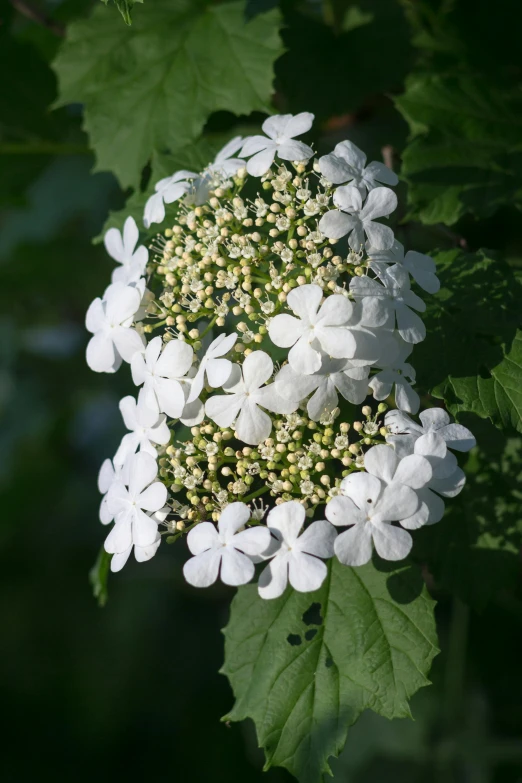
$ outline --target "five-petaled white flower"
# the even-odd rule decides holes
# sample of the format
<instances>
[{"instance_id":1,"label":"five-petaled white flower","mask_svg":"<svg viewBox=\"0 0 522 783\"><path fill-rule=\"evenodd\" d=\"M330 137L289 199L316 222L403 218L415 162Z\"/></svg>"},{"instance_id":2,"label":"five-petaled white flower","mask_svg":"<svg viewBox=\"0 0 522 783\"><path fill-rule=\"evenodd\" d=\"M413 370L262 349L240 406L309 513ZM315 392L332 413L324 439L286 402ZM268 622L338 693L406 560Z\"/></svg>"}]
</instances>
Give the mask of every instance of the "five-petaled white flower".
<instances>
[{"instance_id":1,"label":"five-petaled white flower","mask_svg":"<svg viewBox=\"0 0 522 783\"><path fill-rule=\"evenodd\" d=\"M412 544L412 537L406 530L393 526L390 522L405 520L412 516L418 508L419 501L414 490L402 483L394 483L387 485L376 477L367 473L356 473L344 478L341 484L341 495L336 496L327 503L325 514L328 520L338 526L351 526L348 530L340 534L335 541L335 553L341 563L351 566L363 565L370 560L372 553L372 541L380 557L394 561L403 559L409 554Z\"/></svg>"},{"instance_id":2,"label":"five-petaled white flower","mask_svg":"<svg viewBox=\"0 0 522 783\"><path fill-rule=\"evenodd\" d=\"M362 196L380 184L393 186L398 184L398 176L383 163L375 161L366 166L367 156L354 144L347 140L337 144L333 153L324 156L319 159L319 168L323 176L333 184L351 184L359 189Z\"/></svg>"},{"instance_id":3,"label":"five-petaled white flower","mask_svg":"<svg viewBox=\"0 0 522 783\"><path fill-rule=\"evenodd\" d=\"M322 304L323 292L320 286L313 284L307 284L291 290L287 297L287 303L297 317L286 314L276 315L271 321L269 327L269 337L276 346L287 348L293 345L288 355L289 364L298 373L309 374L316 373L321 365L322 356L321 351L334 358L352 358L356 350L356 339L346 326L352 315L353 307L345 296L338 294L328 295Z\"/></svg>"},{"instance_id":4,"label":"five-petaled white flower","mask_svg":"<svg viewBox=\"0 0 522 783\"><path fill-rule=\"evenodd\" d=\"M151 223L161 223L165 217L165 208L164 204L169 204L174 202L191 190L192 186L192 181L198 177L197 173L185 170L181 170L170 176L162 179L157 182L155 186L155 192L146 202L143 219L145 227L148 228Z\"/></svg>"},{"instance_id":5,"label":"five-petaled white flower","mask_svg":"<svg viewBox=\"0 0 522 783\"><path fill-rule=\"evenodd\" d=\"M91 303L86 315L86 329L94 334L87 346L86 357L88 366L94 371L112 373L120 367L122 360L130 362L135 354L143 350L144 345L141 337L132 326L134 316L140 308L141 294L137 288L125 285L121 283L115 283L106 290L103 299L97 298Z\"/></svg>"},{"instance_id":6,"label":"five-petaled white flower","mask_svg":"<svg viewBox=\"0 0 522 783\"><path fill-rule=\"evenodd\" d=\"M134 383L138 386L143 384L143 392L145 404L152 409L158 412L164 412L173 419L181 417L185 404L185 394L182 383L189 383L185 377L192 365L193 349L186 343L180 340L173 340L169 342L162 348L162 338L158 336L149 342L144 353L136 354L131 363L131 370Z\"/></svg>"},{"instance_id":7,"label":"five-petaled white flower","mask_svg":"<svg viewBox=\"0 0 522 783\"><path fill-rule=\"evenodd\" d=\"M444 502L440 496L447 497L454 497L461 492L465 484L465 474L458 465L455 457L447 448L445 441L434 432L428 432L420 437L410 434L402 434L388 435L386 439L393 447L398 457L403 459L413 454L420 455L426 458L432 468L433 477L425 487L417 490L417 494L421 505L413 517L412 522L419 514L424 519L427 514L424 524L430 525L436 523L442 519L445 509Z\"/></svg>"},{"instance_id":8,"label":"five-petaled white flower","mask_svg":"<svg viewBox=\"0 0 522 783\"><path fill-rule=\"evenodd\" d=\"M365 233L371 246L377 249L386 249L392 246L394 239L394 233L388 226L375 222L376 218L385 217L392 213L397 205L397 197L391 189L384 187L376 187L370 191L363 206L361 193L356 187L349 185L337 188L332 199L338 208L324 214L319 223L318 228L327 237L333 239L340 239L349 233L349 244L351 248L359 252L365 243Z\"/></svg>"},{"instance_id":9,"label":"five-petaled white flower","mask_svg":"<svg viewBox=\"0 0 522 783\"><path fill-rule=\"evenodd\" d=\"M205 406L206 414L221 427L231 427L234 423L238 439L250 445L257 445L268 438L272 429L272 419L261 408L277 413L293 413L299 406L282 398L276 389L274 384L264 385L273 374L273 362L269 355L262 351L254 351L246 357L241 368L237 365L233 365L230 377L223 387L226 394L213 396L208 399Z\"/></svg>"},{"instance_id":10,"label":"five-petaled white flower","mask_svg":"<svg viewBox=\"0 0 522 783\"><path fill-rule=\"evenodd\" d=\"M376 477L386 484L403 484L415 490L421 490L428 486L433 477L433 470L430 461L423 455L414 453L400 458L391 445L377 445L368 450L364 456L364 466L367 473ZM413 515L400 521L401 526L408 529L417 529L428 522L429 510L426 504L422 503L421 499L417 493L419 500L418 508Z\"/></svg>"},{"instance_id":11,"label":"five-petaled white flower","mask_svg":"<svg viewBox=\"0 0 522 783\"><path fill-rule=\"evenodd\" d=\"M399 334L406 342L416 344L425 339L426 329L422 319L409 308L424 312L427 307L421 298L410 290L409 275L405 268L397 264L390 266L383 264L375 264L376 270L383 284L367 276L353 277L350 283L350 290L356 300L363 301L363 311L368 310L371 304L372 326L385 326L393 328L394 324L392 315L395 314Z\"/></svg>"},{"instance_id":12,"label":"five-petaled white flower","mask_svg":"<svg viewBox=\"0 0 522 783\"><path fill-rule=\"evenodd\" d=\"M320 520L311 524L303 533L299 535L305 521L306 514L303 505L295 501L288 501L277 506L268 513L267 524L276 540L280 545L271 561L262 572L259 578L258 591L262 598L269 599L276 598L283 594L289 582L296 591L309 592L319 589L327 574L327 567L320 558L329 558L333 556L333 547L337 532L327 520ZM272 548L266 553L269 557L272 553Z\"/></svg>"},{"instance_id":13,"label":"five-petaled white flower","mask_svg":"<svg viewBox=\"0 0 522 783\"><path fill-rule=\"evenodd\" d=\"M217 530L211 522L201 522L188 533L187 542L189 549L194 556L185 563L183 570L185 579L195 587L207 587L214 583L219 576L225 584L235 586L245 584L251 580L255 570L252 558L260 556L270 545L270 532L265 526L259 526L243 529L252 515L248 506L240 502L235 502L226 506L219 517Z\"/></svg>"},{"instance_id":14,"label":"five-petaled white flower","mask_svg":"<svg viewBox=\"0 0 522 783\"><path fill-rule=\"evenodd\" d=\"M136 247L139 237L139 232L134 218L128 216L125 222L122 235L118 229L112 228L105 233L104 244L109 255L121 265L112 272L111 279L113 283L119 282L125 284L136 283L143 274L148 260L148 249L143 246Z\"/></svg>"},{"instance_id":15,"label":"five-petaled white flower","mask_svg":"<svg viewBox=\"0 0 522 783\"><path fill-rule=\"evenodd\" d=\"M308 375L295 372L290 365L285 365L280 371L275 379L276 390L286 399L300 403L313 392L313 396L308 400L307 407L308 414L312 420L318 421L323 414L331 412L338 406L338 392L347 400L355 404L360 404L367 397L369 367L360 366L353 366L349 359L333 359L323 356L319 373Z\"/></svg>"},{"instance_id":16,"label":"five-petaled white flower","mask_svg":"<svg viewBox=\"0 0 522 783\"><path fill-rule=\"evenodd\" d=\"M219 388L227 381L230 376L232 368L232 361L220 357L225 356L233 347L237 339L237 334L233 333L228 336L223 333L218 336L210 345L201 360L196 374L192 381L189 395L186 401L190 403L198 398L203 388L205 379L205 375L210 386L214 388Z\"/></svg>"},{"instance_id":17,"label":"five-petaled white flower","mask_svg":"<svg viewBox=\"0 0 522 783\"><path fill-rule=\"evenodd\" d=\"M167 490L165 485L155 480L158 470L157 463L151 455L141 451L129 459L128 471L128 487L120 480L112 483L107 496L108 511L114 515L115 523L104 545L106 552L113 554L124 554L132 545L148 548L157 542L158 521L144 512L157 512L164 506L167 498Z\"/></svg>"},{"instance_id":18,"label":"five-petaled white flower","mask_svg":"<svg viewBox=\"0 0 522 783\"><path fill-rule=\"evenodd\" d=\"M476 445L476 440L469 429L457 423L452 423L449 414L441 408L434 407L423 411L419 415L421 424L416 423L407 415L399 411L390 411L386 414L385 423L392 434L406 433L418 438L429 433L434 433L445 442L448 448L463 452L468 451Z\"/></svg>"},{"instance_id":19,"label":"five-petaled white flower","mask_svg":"<svg viewBox=\"0 0 522 783\"><path fill-rule=\"evenodd\" d=\"M436 265L434 260L430 257L416 251L408 251L405 255L403 246L399 241L395 240L391 248L387 250L378 250L371 248L367 248L367 253L370 259L369 265L372 269L376 269L378 264L400 264L406 269L421 288L431 294L437 293L440 288L440 282L436 275Z\"/></svg>"},{"instance_id":20,"label":"five-petaled white flower","mask_svg":"<svg viewBox=\"0 0 522 783\"><path fill-rule=\"evenodd\" d=\"M143 391L140 391L137 403L134 397L128 395L120 401L119 405L123 420L125 425L130 432L124 436L114 458L115 466L123 465L127 458L138 450L149 453L155 460L157 456L157 451L153 444L164 445L170 441L170 432L166 422L166 417L145 404Z\"/></svg>"},{"instance_id":21,"label":"five-petaled white flower","mask_svg":"<svg viewBox=\"0 0 522 783\"><path fill-rule=\"evenodd\" d=\"M255 135L246 139L241 150L241 156L250 158L247 163L247 172L253 176L259 177L266 173L272 164L276 154L280 159L292 161L308 160L313 154L313 150L305 144L294 139L311 129L315 115L306 112L296 115L278 115L270 117L263 123L262 129L266 136Z\"/></svg>"}]
</instances>

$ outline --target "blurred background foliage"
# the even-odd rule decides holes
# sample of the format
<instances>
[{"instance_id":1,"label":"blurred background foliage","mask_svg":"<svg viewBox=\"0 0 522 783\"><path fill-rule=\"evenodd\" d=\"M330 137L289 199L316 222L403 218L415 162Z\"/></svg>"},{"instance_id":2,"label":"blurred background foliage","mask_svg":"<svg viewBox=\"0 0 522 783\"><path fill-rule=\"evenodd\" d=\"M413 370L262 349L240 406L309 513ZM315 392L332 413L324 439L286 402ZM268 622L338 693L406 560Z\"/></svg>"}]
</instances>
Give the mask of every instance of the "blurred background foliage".
<instances>
[{"instance_id":1,"label":"blurred background foliage","mask_svg":"<svg viewBox=\"0 0 522 783\"><path fill-rule=\"evenodd\" d=\"M522 378L515 337L520 320L522 164L521 9L508 0L306 0L250 0L225 4L172 0L118 0L105 6L97 0L0 0L0 324L0 489L2 517L0 528L2 749L0 775L5 783L33 783L41 780L108 781L117 775L128 780L290 781L280 768L264 773L252 726L220 723L233 700L226 679L218 674L231 591L223 587L201 594L181 579L182 549L165 547L146 565L131 564L110 583L110 601L100 610L92 597L87 576L104 535L97 518L96 472L103 459L114 452L122 432L116 402L131 389L128 375L96 376L85 366L83 319L87 304L105 288L112 267L101 246L93 244L111 211L111 224L119 225L126 200L138 216L154 174L188 166L223 138L259 125L269 104L272 61L275 68L273 105L280 111L316 113L315 144L321 153L345 137L400 171L403 207L395 231L408 248L444 251L437 257L443 288L427 311L428 339L414 356L426 402L440 397L476 433L479 446L467 459L468 484L440 525L418 532L413 560L438 603L437 614L442 651L434 663L433 686L418 693L412 704L413 720L387 721L368 712L349 733L345 752L332 765L335 781L517 783L522 780L521 577ZM182 104L188 73L172 74L168 58L161 66L172 82L162 107L144 100L154 87L153 62L164 37L173 53L176 22L187 17L199 32L193 50L225 65L198 104ZM234 36L251 24L243 75L231 64L226 39L217 41L210 21L225 13ZM146 115L150 146L129 152L113 129L131 130ZM247 90L241 78L260 61L256 90Z\"/></svg>"}]
</instances>

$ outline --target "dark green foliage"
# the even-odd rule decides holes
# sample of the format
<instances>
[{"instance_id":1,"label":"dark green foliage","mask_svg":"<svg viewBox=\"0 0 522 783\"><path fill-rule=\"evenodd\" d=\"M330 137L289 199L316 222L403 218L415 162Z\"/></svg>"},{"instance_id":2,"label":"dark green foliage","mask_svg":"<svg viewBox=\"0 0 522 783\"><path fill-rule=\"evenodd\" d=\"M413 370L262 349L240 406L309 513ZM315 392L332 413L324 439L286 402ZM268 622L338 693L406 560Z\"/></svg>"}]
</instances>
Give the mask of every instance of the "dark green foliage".
<instances>
[{"instance_id":1,"label":"dark green foliage","mask_svg":"<svg viewBox=\"0 0 522 783\"><path fill-rule=\"evenodd\" d=\"M280 0L148 0L135 9L135 1L0 2L0 277L0 464L2 611L3 728L2 780L23 783L44 780L187 780L191 783L290 782L289 769L304 783L323 783L330 764L336 780L345 783L481 780L485 783L517 783L522 770L518 732L522 720L518 641L522 617L520 551L522 540L522 319L521 315L522 97L521 6L507 0ZM386 150L402 179L397 235L409 249L434 250L442 289L436 296L425 295L427 338L412 354L423 404L443 405L477 435L478 448L459 458L469 481L439 524L415 532L412 562L350 569L334 564L330 580L313 596L288 591L280 600L261 602L253 585L238 591L225 634L225 671L235 694L230 721L252 717L257 732L218 722L233 700L224 679L215 673L224 656L220 635L232 593L223 587L202 595L181 580L183 547L164 547L146 567L130 560L123 574L111 576L109 557L98 551L105 531L97 521L96 473L103 459L114 452L120 432L116 401L132 390L128 376L99 377L85 367L84 310L107 284L112 263L90 239L133 214L138 223L156 180L180 168L201 169L232 135L255 133L270 111L316 113L313 142L321 153L348 137L378 160ZM425 585L436 600L441 653L428 673L436 647L432 604Z\"/></svg>"}]
</instances>

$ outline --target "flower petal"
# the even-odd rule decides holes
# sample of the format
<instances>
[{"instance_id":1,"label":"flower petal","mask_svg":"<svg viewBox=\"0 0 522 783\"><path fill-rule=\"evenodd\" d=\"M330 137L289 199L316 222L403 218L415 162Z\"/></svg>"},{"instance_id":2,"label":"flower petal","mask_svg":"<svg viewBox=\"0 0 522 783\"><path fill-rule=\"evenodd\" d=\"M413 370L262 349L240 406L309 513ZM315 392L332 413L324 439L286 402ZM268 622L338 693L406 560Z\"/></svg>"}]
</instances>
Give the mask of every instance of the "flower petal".
<instances>
[{"instance_id":1,"label":"flower petal","mask_svg":"<svg viewBox=\"0 0 522 783\"><path fill-rule=\"evenodd\" d=\"M385 521L399 521L413 515L418 508L419 502L417 495L412 489L402 484L396 483L392 483L384 488L381 496L375 506L375 512Z\"/></svg>"},{"instance_id":2,"label":"flower petal","mask_svg":"<svg viewBox=\"0 0 522 783\"><path fill-rule=\"evenodd\" d=\"M259 177L265 174L270 168L274 160L276 149L276 145L267 141L267 147L250 158L247 163L247 170L250 175L255 177ZM245 154L244 149L242 154Z\"/></svg>"},{"instance_id":3,"label":"flower petal","mask_svg":"<svg viewBox=\"0 0 522 783\"><path fill-rule=\"evenodd\" d=\"M227 505L221 514L218 523L218 527L221 538L224 542L230 541L235 534L242 528L250 518L251 514L250 510L247 505L241 502L234 502Z\"/></svg>"},{"instance_id":4,"label":"flower petal","mask_svg":"<svg viewBox=\"0 0 522 783\"><path fill-rule=\"evenodd\" d=\"M187 582L195 587L205 588L214 583L217 579L222 556L222 549L217 550L211 549L189 559L183 566L183 573Z\"/></svg>"},{"instance_id":5,"label":"flower petal","mask_svg":"<svg viewBox=\"0 0 522 783\"><path fill-rule=\"evenodd\" d=\"M173 379L177 379L186 375L192 364L193 354L193 348L185 342L180 340L172 340L166 344L156 363L155 373L163 377Z\"/></svg>"},{"instance_id":6,"label":"flower petal","mask_svg":"<svg viewBox=\"0 0 522 783\"><path fill-rule=\"evenodd\" d=\"M273 361L267 353L259 350L260 351L254 351L245 358L242 367L243 377L246 391L251 392L262 386L271 376L273 372Z\"/></svg>"},{"instance_id":7,"label":"flower petal","mask_svg":"<svg viewBox=\"0 0 522 783\"><path fill-rule=\"evenodd\" d=\"M274 599L280 597L284 592L288 583L288 554L277 554L261 573L258 582L258 591L260 596L264 599Z\"/></svg>"},{"instance_id":8,"label":"flower petal","mask_svg":"<svg viewBox=\"0 0 522 783\"><path fill-rule=\"evenodd\" d=\"M139 507L147 511L155 512L162 508L165 504L167 499L167 489L165 485L159 482L155 482L145 489L139 496L136 503L139 503Z\"/></svg>"},{"instance_id":9,"label":"flower petal","mask_svg":"<svg viewBox=\"0 0 522 783\"><path fill-rule=\"evenodd\" d=\"M157 475L158 471L158 466L155 460L148 454L140 452L133 457L129 464L129 493L132 498L137 498L149 484L153 482Z\"/></svg>"},{"instance_id":10,"label":"flower petal","mask_svg":"<svg viewBox=\"0 0 522 783\"><path fill-rule=\"evenodd\" d=\"M190 551L193 555L198 555L207 550L213 548L219 548L222 546L220 538L214 525L210 522L201 522L189 531L187 538L187 544Z\"/></svg>"},{"instance_id":11,"label":"flower petal","mask_svg":"<svg viewBox=\"0 0 522 783\"><path fill-rule=\"evenodd\" d=\"M181 415L185 406L185 396L181 385L178 381L160 377L156 377L154 386L158 401L160 411L165 413L172 418L179 418Z\"/></svg>"},{"instance_id":12,"label":"flower petal","mask_svg":"<svg viewBox=\"0 0 522 783\"><path fill-rule=\"evenodd\" d=\"M207 399L205 406L206 415L221 427L226 428L232 426L241 409L246 399L244 393L215 395Z\"/></svg>"},{"instance_id":13,"label":"flower petal","mask_svg":"<svg viewBox=\"0 0 522 783\"><path fill-rule=\"evenodd\" d=\"M359 223L358 219L344 213L338 210L331 210L323 215L320 220L318 226L319 231L327 237L333 239L340 239L349 233Z\"/></svg>"},{"instance_id":14,"label":"flower petal","mask_svg":"<svg viewBox=\"0 0 522 783\"><path fill-rule=\"evenodd\" d=\"M269 437L272 427L272 419L254 403L249 398L245 398L235 426L237 437L242 441L250 445L258 445Z\"/></svg>"},{"instance_id":15,"label":"flower petal","mask_svg":"<svg viewBox=\"0 0 522 783\"><path fill-rule=\"evenodd\" d=\"M288 314L281 314L275 316L270 322L268 331L271 341L279 347L287 348L293 345L303 334L308 327L303 322Z\"/></svg>"},{"instance_id":16,"label":"flower petal","mask_svg":"<svg viewBox=\"0 0 522 783\"><path fill-rule=\"evenodd\" d=\"M378 187L371 190L369 193L364 206L360 214L361 219L365 222L374 220L376 218L388 216L397 208L397 197L393 190L386 187ZM380 247L370 239L372 248L379 249L388 249ZM392 242L388 247L392 246Z\"/></svg>"},{"instance_id":17,"label":"flower petal","mask_svg":"<svg viewBox=\"0 0 522 783\"><path fill-rule=\"evenodd\" d=\"M111 554L122 553L129 549L132 544L132 530L130 517L123 517L115 523L104 543L104 548L107 553Z\"/></svg>"},{"instance_id":18,"label":"flower petal","mask_svg":"<svg viewBox=\"0 0 522 783\"><path fill-rule=\"evenodd\" d=\"M298 539L292 550L323 558L329 558L333 556L334 552L334 542L337 536L337 532L332 524L326 520L319 520L311 524Z\"/></svg>"},{"instance_id":19,"label":"flower petal","mask_svg":"<svg viewBox=\"0 0 522 783\"><path fill-rule=\"evenodd\" d=\"M130 363L135 354L139 354L143 351L144 345L144 339L132 328L116 327L112 332L114 344L119 354L126 362Z\"/></svg>"},{"instance_id":20,"label":"flower petal","mask_svg":"<svg viewBox=\"0 0 522 783\"><path fill-rule=\"evenodd\" d=\"M116 357L114 345L111 339L102 332L99 332L92 337L87 346L86 353L86 360L90 369L96 372L112 372L115 363Z\"/></svg>"},{"instance_id":21,"label":"flower petal","mask_svg":"<svg viewBox=\"0 0 522 783\"><path fill-rule=\"evenodd\" d=\"M290 546L294 546L305 520L306 515L305 510L302 504L295 501L287 501L275 507L269 512L266 523L269 528L274 528L280 532L285 542Z\"/></svg>"},{"instance_id":22,"label":"flower petal","mask_svg":"<svg viewBox=\"0 0 522 783\"><path fill-rule=\"evenodd\" d=\"M307 375L315 373L320 369L321 363L321 354L311 346L308 336L302 336L289 351L288 358L290 365L295 372Z\"/></svg>"},{"instance_id":23,"label":"flower petal","mask_svg":"<svg viewBox=\"0 0 522 783\"><path fill-rule=\"evenodd\" d=\"M411 536L406 530L383 523L372 523L373 540L378 554L384 559L391 561L396 561L404 559L408 555L412 548L413 540Z\"/></svg>"},{"instance_id":24,"label":"flower petal","mask_svg":"<svg viewBox=\"0 0 522 783\"><path fill-rule=\"evenodd\" d=\"M315 317L323 296L323 292L320 286L313 284L307 284L295 288L290 291L287 298L287 303L297 316L302 319L305 324L310 324Z\"/></svg>"},{"instance_id":25,"label":"flower petal","mask_svg":"<svg viewBox=\"0 0 522 783\"><path fill-rule=\"evenodd\" d=\"M404 484L414 489L420 489L425 486L431 481L433 474L432 468L428 460L423 456L416 454L412 454L401 459L394 476L394 481Z\"/></svg>"},{"instance_id":26,"label":"flower petal","mask_svg":"<svg viewBox=\"0 0 522 783\"><path fill-rule=\"evenodd\" d=\"M352 499L358 508L367 516L369 512L375 508L381 494L382 484L380 480L376 477L367 473L354 473L344 478L341 484L341 491L343 495Z\"/></svg>"},{"instance_id":27,"label":"flower petal","mask_svg":"<svg viewBox=\"0 0 522 783\"><path fill-rule=\"evenodd\" d=\"M352 566L360 566L366 564L371 559L372 553L372 538L370 525L367 523L360 523L338 535L334 543L334 548L335 554L340 562L345 565Z\"/></svg>"},{"instance_id":28,"label":"flower petal","mask_svg":"<svg viewBox=\"0 0 522 783\"><path fill-rule=\"evenodd\" d=\"M357 507L352 499L341 495L333 497L326 505L325 514L328 520L333 524L337 526L355 525L366 521L366 514Z\"/></svg>"},{"instance_id":29,"label":"flower petal","mask_svg":"<svg viewBox=\"0 0 522 783\"><path fill-rule=\"evenodd\" d=\"M312 592L320 588L326 577L328 572L325 563L321 560L317 558L301 552L292 552L288 560L288 565L289 581L293 588L299 592Z\"/></svg>"},{"instance_id":30,"label":"flower petal","mask_svg":"<svg viewBox=\"0 0 522 783\"><path fill-rule=\"evenodd\" d=\"M387 445L376 445L369 449L364 456L364 466L367 472L387 483L392 481L398 465L399 461L392 447Z\"/></svg>"}]
</instances>

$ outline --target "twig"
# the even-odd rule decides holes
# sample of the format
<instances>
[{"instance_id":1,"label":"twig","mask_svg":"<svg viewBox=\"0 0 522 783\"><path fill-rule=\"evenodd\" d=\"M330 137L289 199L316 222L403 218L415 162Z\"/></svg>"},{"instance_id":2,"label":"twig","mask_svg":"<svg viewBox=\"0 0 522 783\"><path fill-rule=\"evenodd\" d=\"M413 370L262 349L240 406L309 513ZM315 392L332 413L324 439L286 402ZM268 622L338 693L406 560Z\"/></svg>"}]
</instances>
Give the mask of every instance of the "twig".
<instances>
[{"instance_id":1,"label":"twig","mask_svg":"<svg viewBox=\"0 0 522 783\"><path fill-rule=\"evenodd\" d=\"M22 15L34 22L46 28L59 37L65 37L65 27L58 22L53 20L41 11L25 0L10 0L13 7Z\"/></svg>"},{"instance_id":2,"label":"twig","mask_svg":"<svg viewBox=\"0 0 522 783\"><path fill-rule=\"evenodd\" d=\"M385 165L393 171L394 166L393 164L394 158L394 149L392 145L386 145L382 147L381 152Z\"/></svg>"}]
</instances>

